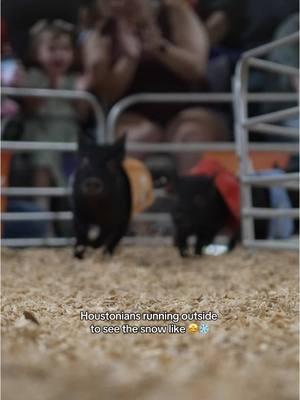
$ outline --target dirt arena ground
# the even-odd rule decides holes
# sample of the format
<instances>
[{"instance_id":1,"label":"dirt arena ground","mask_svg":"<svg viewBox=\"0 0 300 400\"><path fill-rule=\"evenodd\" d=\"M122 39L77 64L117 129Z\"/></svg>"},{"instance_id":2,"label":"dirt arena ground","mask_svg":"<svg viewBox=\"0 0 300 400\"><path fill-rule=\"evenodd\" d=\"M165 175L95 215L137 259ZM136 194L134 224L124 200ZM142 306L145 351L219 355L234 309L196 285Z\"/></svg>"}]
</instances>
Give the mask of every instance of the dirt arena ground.
<instances>
[{"instance_id":1,"label":"dirt arena ground","mask_svg":"<svg viewBox=\"0 0 300 400\"><path fill-rule=\"evenodd\" d=\"M71 250L2 250L2 400L170 400L179 399L228 400L298 400L298 254L287 252L255 252L239 249L229 255L218 257L206 256L200 259L181 260L172 248L129 248L124 248L112 259L104 259L99 253L92 253L82 262L72 260ZM79 315L82 310L93 312L186 312L211 310L219 314L220 320L209 323L209 332L205 335L187 333L183 334L147 335L139 334L91 335L89 328L91 322L80 321Z\"/></svg>"}]
</instances>

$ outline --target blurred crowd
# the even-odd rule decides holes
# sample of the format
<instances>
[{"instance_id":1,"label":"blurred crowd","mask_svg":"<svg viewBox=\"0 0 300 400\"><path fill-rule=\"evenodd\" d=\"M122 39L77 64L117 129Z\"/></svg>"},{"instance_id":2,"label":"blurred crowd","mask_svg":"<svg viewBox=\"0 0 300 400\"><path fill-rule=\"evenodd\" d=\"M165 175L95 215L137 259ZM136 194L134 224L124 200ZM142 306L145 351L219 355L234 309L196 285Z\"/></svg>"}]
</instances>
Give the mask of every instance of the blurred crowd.
<instances>
[{"instance_id":1,"label":"blurred crowd","mask_svg":"<svg viewBox=\"0 0 300 400\"><path fill-rule=\"evenodd\" d=\"M96 96L106 113L119 100L126 96L137 93L173 93L230 92L232 75L236 64L243 51L299 31L298 0L63 0L4 0L2 6L1 35L1 85L14 87L68 89L89 91ZM116 131L117 136L126 133L129 142L152 142L171 141L176 143L215 141L229 141L233 139L233 118L231 106L225 105L171 103L167 104L142 104L131 107L119 119ZM9 140L51 141L72 142L76 140L90 140L94 137L95 122L92 112L86 103L79 101L72 102L61 99L14 98L8 97L3 99L1 113L3 123L2 138ZM11 180L13 186L61 186L66 182L74 160L67 154L46 151L17 157L13 162ZM287 92L298 90L298 79L285 76L279 78L260 72L254 72L250 78L250 89L254 91L266 91ZM270 52L268 59L298 68L299 53L298 43ZM176 154L176 163L179 173L184 174L195 164L200 155L193 153ZM284 121L287 126L298 126L298 119ZM50 208L42 197L39 206ZM257 113L265 111L257 107L249 112ZM146 154L136 153L139 158L145 159ZM270 111L277 109L268 105Z\"/></svg>"}]
</instances>

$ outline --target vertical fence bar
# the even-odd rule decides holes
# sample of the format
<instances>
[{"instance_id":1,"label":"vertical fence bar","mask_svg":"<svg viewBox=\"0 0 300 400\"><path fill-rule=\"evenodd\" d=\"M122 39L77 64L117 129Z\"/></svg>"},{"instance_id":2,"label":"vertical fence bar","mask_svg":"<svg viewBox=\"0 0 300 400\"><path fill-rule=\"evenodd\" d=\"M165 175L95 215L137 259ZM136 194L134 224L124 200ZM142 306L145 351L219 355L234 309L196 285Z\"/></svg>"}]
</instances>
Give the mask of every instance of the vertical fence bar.
<instances>
[{"instance_id":1,"label":"vertical fence bar","mask_svg":"<svg viewBox=\"0 0 300 400\"><path fill-rule=\"evenodd\" d=\"M277 73L290 74L295 74L296 70L280 65L252 58L265 55L268 51L277 47L289 44L299 40L299 32L295 34L273 43L251 50L243 55L237 66L234 81L234 88L235 136L237 152L239 158L240 166L242 227L243 245L250 247L280 249L297 249L296 242L289 242L282 240L256 240L254 233L254 218L261 215L258 208L252 208L252 198L251 187L258 182L262 183L264 180L264 186L269 186L273 182L272 177L263 177L263 180L251 175L251 168L249 152L251 146L249 143L249 133L251 130L259 132L271 131L272 126L268 124L271 121L277 121L291 115L299 115L297 107L292 108L256 117L248 118L248 102L250 95L248 92L248 81L249 67L254 66L258 68L272 70ZM263 215L269 216L291 215L300 217L298 212L280 209L276 211L264 212ZM279 181L282 186L291 180L296 184L299 174L286 174L285 178ZM295 136L295 131L286 130L279 127L275 126L276 133L283 133L291 136ZM298 148L295 142L295 152ZM245 211L253 209L251 213Z\"/></svg>"},{"instance_id":2,"label":"vertical fence bar","mask_svg":"<svg viewBox=\"0 0 300 400\"><path fill-rule=\"evenodd\" d=\"M235 94L234 110L235 112L235 129L236 131L235 136L237 149L240 165L239 174L240 178L241 196L241 222L243 243L249 240L254 240L254 222L253 217L245 216L243 212L244 208L252 208L252 203L251 186L245 184L242 178L248 175L251 167L250 165L249 150L249 133L248 128L243 125L248 116L248 106L247 102L248 88L246 84L248 81L248 65L243 61L237 66L237 71L234 88Z\"/></svg>"}]
</instances>

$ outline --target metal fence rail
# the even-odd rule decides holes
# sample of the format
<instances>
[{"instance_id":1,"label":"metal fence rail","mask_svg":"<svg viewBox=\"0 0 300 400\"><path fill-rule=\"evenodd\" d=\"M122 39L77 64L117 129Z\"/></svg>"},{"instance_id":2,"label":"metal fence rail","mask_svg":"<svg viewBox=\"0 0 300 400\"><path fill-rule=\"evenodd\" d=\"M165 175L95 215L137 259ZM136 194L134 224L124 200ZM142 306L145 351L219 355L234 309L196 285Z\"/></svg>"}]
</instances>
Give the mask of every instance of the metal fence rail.
<instances>
[{"instance_id":1,"label":"metal fence rail","mask_svg":"<svg viewBox=\"0 0 300 400\"><path fill-rule=\"evenodd\" d=\"M1 95L6 96L20 97L22 98L26 97L45 98L57 98L69 100L81 100L89 103L93 110L96 120L96 141L100 144L105 142L105 115L103 110L99 102L95 96L89 93L84 91L72 90L48 89L21 88L20 88L1 87Z\"/></svg>"},{"instance_id":2,"label":"metal fence rail","mask_svg":"<svg viewBox=\"0 0 300 400\"><path fill-rule=\"evenodd\" d=\"M61 212L35 211L37 212L7 212L2 214L2 222L13 221L54 221L52 220L68 221L72 220L72 212L67 211ZM152 221L161 222L170 220L169 214L163 213L144 213L134 217L134 221Z\"/></svg>"},{"instance_id":3,"label":"metal fence rail","mask_svg":"<svg viewBox=\"0 0 300 400\"><path fill-rule=\"evenodd\" d=\"M221 142L207 143L129 143L128 149L136 151L163 153L214 151L231 152L237 150L241 163L242 198L243 206L243 233L245 245L256 243L259 248L263 244L254 240L253 231L253 216L261 218L263 213L266 218L266 211L269 217L275 216L272 210L259 210L253 209L250 195L250 186L254 183L258 185L268 185L281 184L288 187L295 187L295 175L290 175L283 180L263 177L253 177L248 174L248 151L277 151L291 153L295 151L295 143L248 143L248 132L253 131L267 133L284 134L293 137L297 137L297 130L293 128L281 127L269 123L276 121L283 116L296 115L296 108L262 117L247 118L247 103L273 103L284 102L288 103L297 101L298 97L296 93L248 93L246 86L249 65L266 70L270 70L291 75L295 75L295 69L288 68L259 60L258 56L273 48L276 44L270 44L256 50L245 53L236 71L234 93L205 93L193 94L189 93L157 94L139 94L127 97L121 100L113 106L105 121L104 113L96 98L87 92L43 89L26 89L2 88L2 95L21 97L53 97L75 100L84 100L89 102L95 113L97 125L96 136L98 143L112 142L115 138L116 126L120 115L132 105L142 103L174 103L187 102L191 104L225 103L234 105L236 117L235 125L236 143ZM4 141L1 149L17 152L26 152L48 150L62 152L68 151L73 152L77 150L77 143L33 142L18 142ZM16 213L2 213L2 221L55 220L69 220L73 217L71 212L50 213L52 212ZM66 196L70 194L70 188L18 188L8 187L2 189L2 195L9 196ZM72 239L66 238L23 238L18 239L5 239L1 241L2 245L14 247L25 246L65 246L73 243ZM142 243L146 244L170 242L169 238L130 237L125 239L125 243ZM142 221L166 221L171 218L166 214L160 213L144 213L135 219ZM277 42L276 45L284 45L295 39L297 35L293 35L289 40L285 39ZM279 214L296 216L295 210L284 210ZM279 243L279 248L290 248L295 246L285 243ZM270 247L274 242L267 242L266 246Z\"/></svg>"},{"instance_id":4,"label":"metal fence rail","mask_svg":"<svg viewBox=\"0 0 300 400\"><path fill-rule=\"evenodd\" d=\"M234 79L234 94L235 98L234 102L235 118L235 140L240 163L241 198L242 204L242 230L243 244L249 247L275 249L292 249L296 250L300 247L298 241L294 240L287 241L279 240L255 240L254 231L254 218L268 218L284 216L289 216L295 218L299 218L299 209L287 210L281 209L277 210L259 209L253 207L251 187L254 185L272 186L271 185L299 188L299 174L295 173L285 174L285 176L253 176L249 153L251 149L251 145L249 142L249 135L251 131L253 132L282 135L287 137L299 138L299 133L297 129L289 128L273 125L271 123L280 121L290 117L299 116L299 111L298 107L294 107L254 117L249 118L248 113L248 109L249 95L248 91L249 71L251 67L278 74L284 74L294 76L299 74L298 69L284 65L259 59L259 57L264 56L271 50L278 47L292 44L299 41L299 32L285 38L249 51L244 53L240 61L237 66ZM299 152L298 141L293 144L295 153ZM279 143L283 147L286 143Z\"/></svg>"},{"instance_id":5,"label":"metal fence rail","mask_svg":"<svg viewBox=\"0 0 300 400\"><path fill-rule=\"evenodd\" d=\"M139 94L131 95L121 100L112 107L107 119L107 136L109 141L113 141L115 137L116 125L121 114L132 105L144 103L188 103L193 104L224 103L233 104L234 99L234 95L229 93L190 93L186 94L182 93L160 94L154 93L141 93ZM284 102L297 101L297 94L293 93L249 93L247 96L247 101L254 103L271 102ZM225 150L229 143L224 143L218 143L221 151L223 146ZM167 143L171 151L174 147L175 143ZM199 145L199 143L190 143L191 146ZM211 142L208 146L213 146L216 144ZM135 147L138 150L140 150L138 143Z\"/></svg>"},{"instance_id":6,"label":"metal fence rail","mask_svg":"<svg viewBox=\"0 0 300 400\"><path fill-rule=\"evenodd\" d=\"M160 143L129 143L127 147L130 150L147 152L164 153L189 152L214 151L235 152L236 148L234 143L225 142L201 143L197 142L193 143ZM0 147L4 150L12 150L16 152L29 152L46 150L50 151L65 152L75 152L78 148L77 144L73 143L37 142L33 142L3 141ZM295 151L295 145L290 143L251 143L248 148L252 151L265 152L274 152L278 151L290 153Z\"/></svg>"},{"instance_id":7,"label":"metal fence rail","mask_svg":"<svg viewBox=\"0 0 300 400\"><path fill-rule=\"evenodd\" d=\"M91 107L94 113L96 122L96 142L102 144L106 142L105 131L105 114L97 98L88 92L71 90L19 88L1 87L1 96L8 96L25 98L29 97L42 98L58 98L73 101L77 100L87 102ZM59 152L75 152L78 148L77 143L49 142L9 141L1 141L1 150L9 150L15 152L33 152L45 150ZM53 196L58 197L67 196L71 193L69 188L34 188L26 187L22 188L16 187L2 187L1 194L8 197L13 196ZM40 213L36 212L20 213L15 213L3 212L1 215L1 221L26 221L49 220L70 220L73 214L68 212L54 213ZM2 239L1 244L5 246L34 246L37 240L28 238L22 238L20 239ZM40 239L38 242L50 245L57 245L57 243L67 243L69 239L57 238L49 238L47 239Z\"/></svg>"},{"instance_id":8,"label":"metal fence rail","mask_svg":"<svg viewBox=\"0 0 300 400\"><path fill-rule=\"evenodd\" d=\"M73 245L75 242L75 238L26 238L22 239L2 239L0 245L7 247L17 248L24 247L64 247ZM124 237L123 241L125 245L132 245L161 246L171 246L173 242L170 237Z\"/></svg>"}]
</instances>

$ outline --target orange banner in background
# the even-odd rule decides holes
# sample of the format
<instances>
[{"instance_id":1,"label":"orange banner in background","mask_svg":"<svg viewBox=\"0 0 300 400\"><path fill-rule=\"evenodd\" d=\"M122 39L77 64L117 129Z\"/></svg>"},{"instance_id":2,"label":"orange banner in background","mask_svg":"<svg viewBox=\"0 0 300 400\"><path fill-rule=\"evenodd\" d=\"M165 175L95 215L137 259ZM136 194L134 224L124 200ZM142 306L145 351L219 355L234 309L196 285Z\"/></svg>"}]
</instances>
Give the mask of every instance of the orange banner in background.
<instances>
[{"instance_id":1,"label":"orange banner in background","mask_svg":"<svg viewBox=\"0 0 300 400\"><path fill-rule=\"evenodd\" d=\"M8 186L8 182L10 166L11 158L11 152L7 151L1 151L1 188L4 187ZM7 198L3 196L1 196L1 212L2 212L6 210L7 202Z\"/></svg>"}]
</instances>

